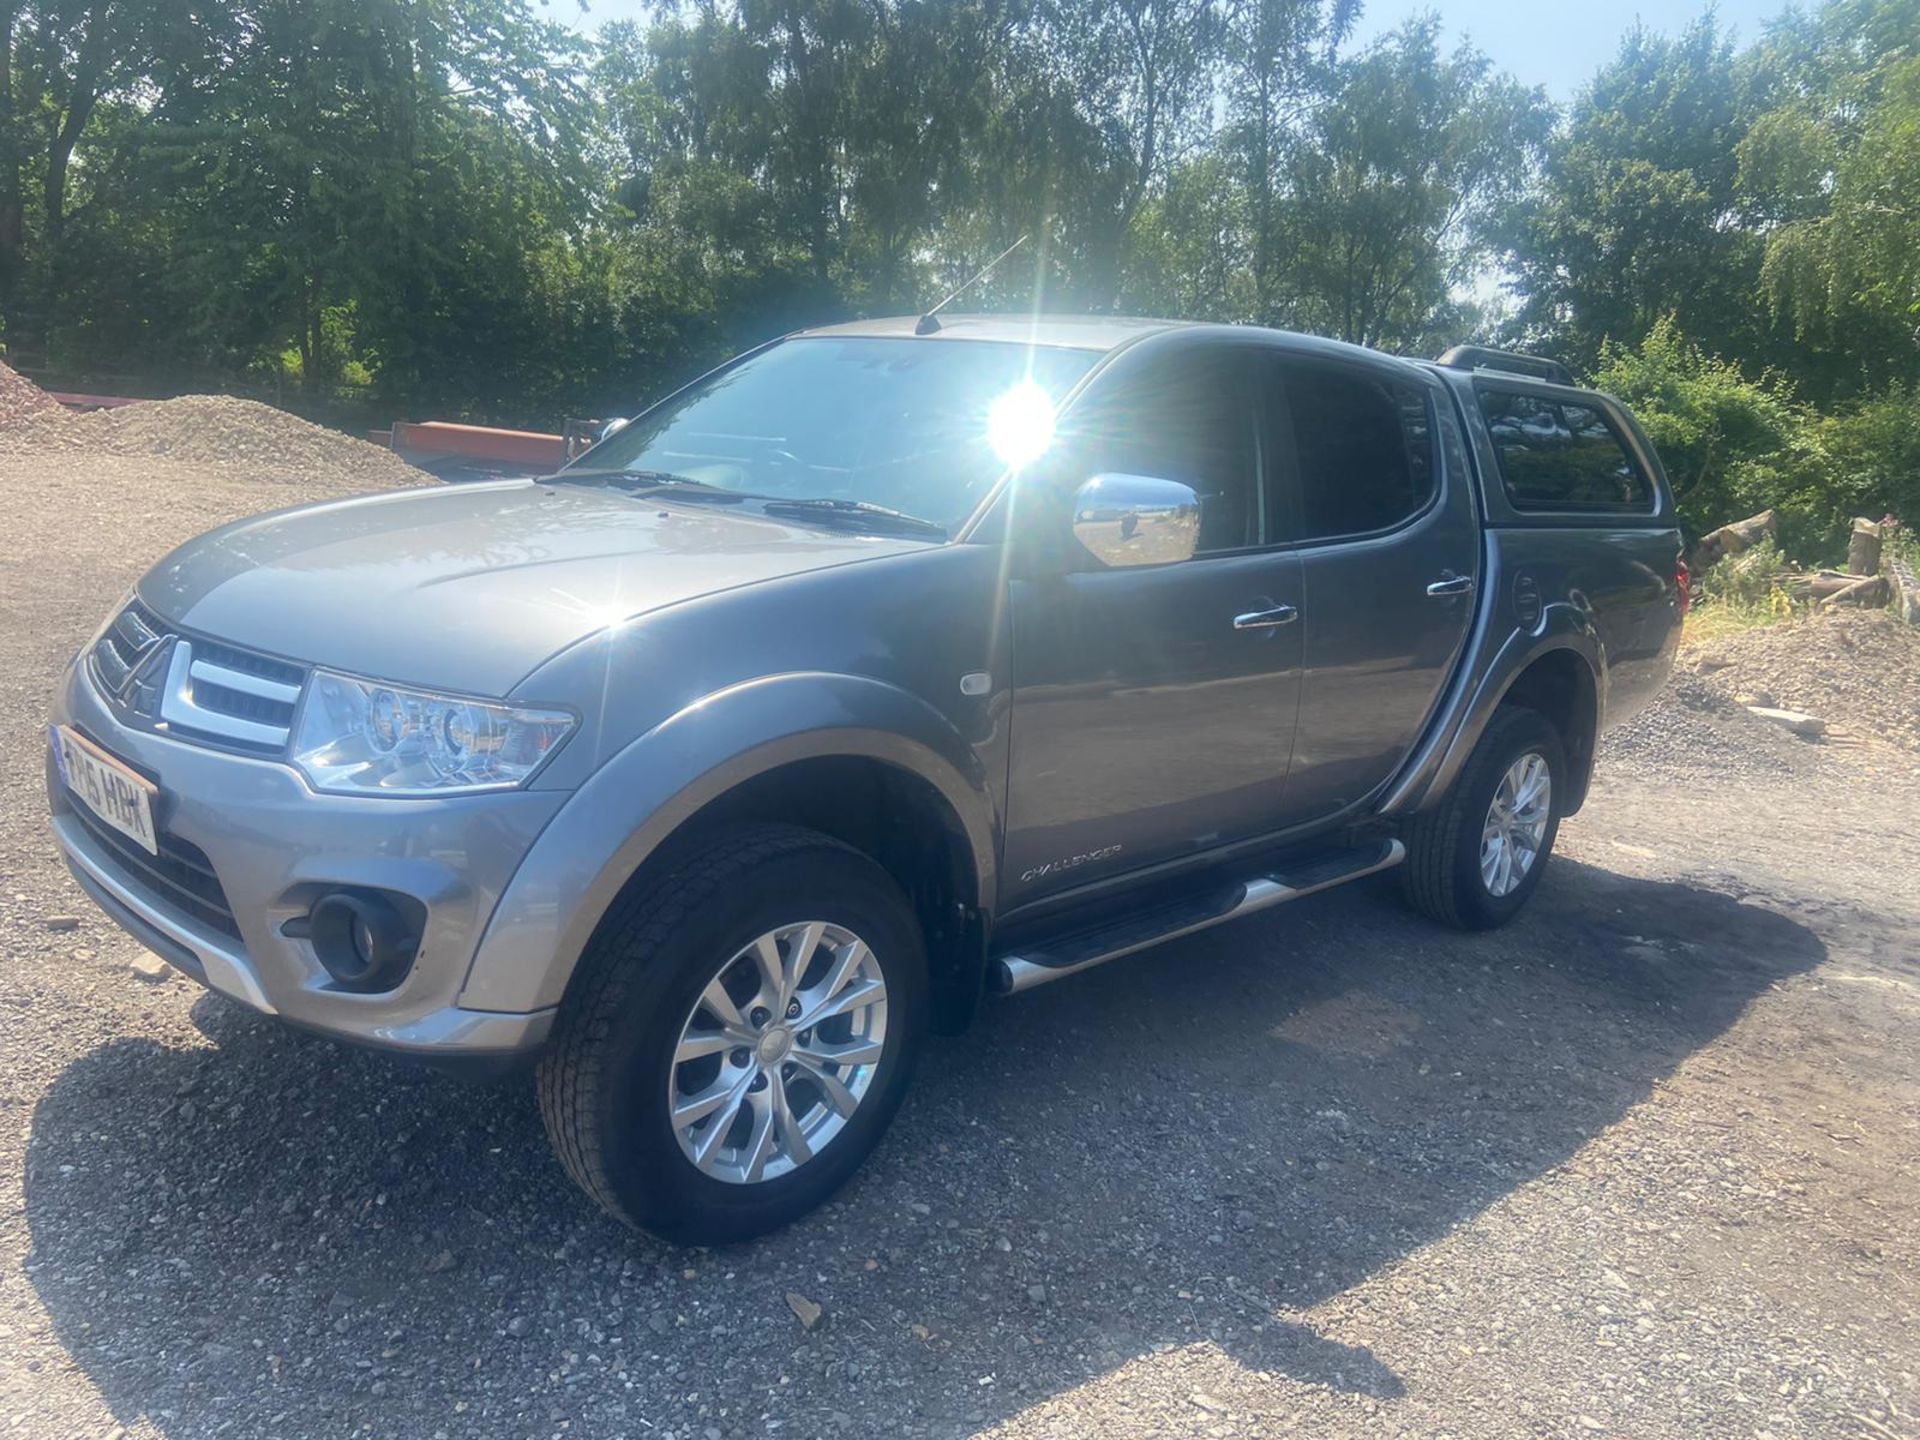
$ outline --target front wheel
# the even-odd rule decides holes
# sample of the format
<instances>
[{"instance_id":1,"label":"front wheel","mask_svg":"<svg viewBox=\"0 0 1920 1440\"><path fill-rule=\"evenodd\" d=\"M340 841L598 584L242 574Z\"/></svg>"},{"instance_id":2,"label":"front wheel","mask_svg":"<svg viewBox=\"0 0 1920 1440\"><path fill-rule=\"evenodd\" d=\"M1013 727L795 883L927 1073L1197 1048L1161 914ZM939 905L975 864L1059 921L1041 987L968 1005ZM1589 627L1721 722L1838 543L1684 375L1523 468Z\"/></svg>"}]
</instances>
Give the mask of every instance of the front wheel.
<instances>
[{"instance_id":1,"label":"front wheel","mask_svg":"<svg viewBox=\"0 0 1920 1440\"><path fill-rule=\"evenodd\" d=\"M1539 884L1557 834L1561 805L1568 788L1566 754L1557 731L1540 713L1524 707L1513 706L1498 710L1447 796L1437 807L1410 820L1402 835L1408 854L1400 875L1401 893L1415 909L1444 922L1468 930L1491 929L1513 919Z\"/></svg>"},{"instance_id":2,"label":"front wheel","mask_svg":"<svg viewBox=\"0 0 1920 1440\"><path fill-rule=\"evenodd\" d=\"M743 1239L788 1223L819 1205L852 1174L878 1142L903 1097L926 1027L926 962L914 912L886 872L866 856L823 835L784 825L757 825L726 832L626 899L597 936L539 1074L540 1103L551 1143L572 1178L614 1216L679 1242L714 1243Z\"/></svg>"}]
</instances>

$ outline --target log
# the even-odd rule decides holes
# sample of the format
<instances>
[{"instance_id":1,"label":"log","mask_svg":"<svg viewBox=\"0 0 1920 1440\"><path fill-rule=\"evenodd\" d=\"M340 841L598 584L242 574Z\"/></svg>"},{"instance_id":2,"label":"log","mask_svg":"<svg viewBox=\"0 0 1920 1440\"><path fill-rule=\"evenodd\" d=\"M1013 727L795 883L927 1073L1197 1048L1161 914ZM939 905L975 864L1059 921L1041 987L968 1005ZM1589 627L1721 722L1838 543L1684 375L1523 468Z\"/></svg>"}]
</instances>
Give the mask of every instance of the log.
<instances>
[{"instance_id":1,"label":"log","mask_svg":"<svg viewBox=\"0 0 1920 1440\"><path fill-rule=\"evenodd\" d=\"M1689 566L1694 575L1699 575L1717 561L1738 553L1777 533L1777 518L1774 510L1769 509L1752 517L1720 527L1702 538L1689 557Z\"/></svg>"},{"instance_id":2,"label":"log","mask_svg":"<svg viewBox=\"0 0 1920 1440\"><path fill-rule=\"evenodd\" d=\"M1882 534L1880 524L1857 516L1852 523L1848 554L1848 571L1856 576L1871 576L1879 573L1882 548Z\"/></svg>"},{"instance_id":3,"label":"log","mask_svg":"<svg viewBox=\"0 0 1920 1440\"><path fill-rule=\"evenodd\" d=\"M1775 584L1797 599L1823 601L1858 582L1859 577L1836 571L1823 570L1815 573L1789 572L1775 577Z\"/></svg>"},{"instance_id":4,"label":"log","mask_svg":"<svg viewBox=\"0 0 1920 1440\"><path fill-rule=\"evenodd\" d=\"M1853 605L1865 607L1884 607L1890 599L1890 585L1886 577L1877 574L1856 578L1849 584L1826 595L1817 602L1821 609L1839 605Z\"/></svg>"},{"instance_id":5,"label":"log","mask_svg":"<svg viewBox=\"0 0 1920 1440\"><path fill-rule=\"evenodd\" d=\"M1911 624L1920 624L1920 578L1916 578L1911 566L1896 554L1889 565L1890 577L1895 593L1895 605L1903 620Z\"/></svg>"}]
</instances>

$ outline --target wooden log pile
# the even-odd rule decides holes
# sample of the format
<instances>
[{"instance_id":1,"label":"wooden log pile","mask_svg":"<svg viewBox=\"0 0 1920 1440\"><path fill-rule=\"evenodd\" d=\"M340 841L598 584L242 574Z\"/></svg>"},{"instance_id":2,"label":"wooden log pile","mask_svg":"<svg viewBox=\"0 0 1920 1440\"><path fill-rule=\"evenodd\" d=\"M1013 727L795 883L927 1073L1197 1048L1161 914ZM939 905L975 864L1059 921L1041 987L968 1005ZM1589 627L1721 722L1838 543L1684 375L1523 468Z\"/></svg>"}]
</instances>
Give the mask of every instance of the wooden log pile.
<instances>
[{"instance_id":1,"label":"wooden log pile","mask_svg":"<svg viewBox=\"0 0 1920 1440\"><path fill-rule=\"evenodd\" d=\"M1920 589L1910 590L1898 572L1902 568L1883 562L1883 529L1880 523L1857 517L1850 534L1847 570L1804 571L1791 566L1773 573L1770 583L1793 598L1823 609L1842 605L1875 608L1897 603L1908 618L1920 618ZM1697 576L1717 562L1747 550L1777 534L1777 516L1772 509L1721 527L1701 538L1688 557L1689 568Z\"/></svg>"},{"instance_id":2,"label":"wooden log pile","mask_svg":"<svg viewBox=\"0 0 1920 1440\"><path fill-rule=\"evenodd\" d=\"M1722 526L1702 537L1687 558L1690 572L1697 576L1719 561L1750 548L1762 540L1774 537L1777 532L1777 518L1774 510L1769 509L1747 519Z\"/></svg>"},{"instance_id":3,"label":"wooden log pile","mask_svg":"<svg viewBox=\"0 0 1920 1440\"><path fill-rule=\"evenodd\" d=\"M1775 583L1795 599L1809 600L1819 609L1844 604L1872 608L1888 605L1891 595L1890 581L1883 575L1864 576L1828 570L1814 572L1782 571L1775 576Z\"/></svg>"}]
</instances>

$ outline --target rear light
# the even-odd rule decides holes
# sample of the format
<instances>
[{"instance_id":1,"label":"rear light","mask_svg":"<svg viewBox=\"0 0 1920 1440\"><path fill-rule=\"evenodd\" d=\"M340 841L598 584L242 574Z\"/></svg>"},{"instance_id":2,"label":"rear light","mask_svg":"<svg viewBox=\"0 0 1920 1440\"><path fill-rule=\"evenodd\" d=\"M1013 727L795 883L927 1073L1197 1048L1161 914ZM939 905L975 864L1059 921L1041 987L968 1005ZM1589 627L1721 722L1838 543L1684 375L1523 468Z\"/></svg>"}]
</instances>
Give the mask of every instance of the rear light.
<instances>
[{"instance_id":1,"label":"rear light","mask_svg":"<svg viewBox=\"0 0 1920 1440\"><path fill-rule=\"evenodd\" d=\"M1689 612L1691 604L1691 571L1684 557L1677 557L1675 563L1675 579L1679 613L1683 616Z\"/></svg>"}]
</instances>

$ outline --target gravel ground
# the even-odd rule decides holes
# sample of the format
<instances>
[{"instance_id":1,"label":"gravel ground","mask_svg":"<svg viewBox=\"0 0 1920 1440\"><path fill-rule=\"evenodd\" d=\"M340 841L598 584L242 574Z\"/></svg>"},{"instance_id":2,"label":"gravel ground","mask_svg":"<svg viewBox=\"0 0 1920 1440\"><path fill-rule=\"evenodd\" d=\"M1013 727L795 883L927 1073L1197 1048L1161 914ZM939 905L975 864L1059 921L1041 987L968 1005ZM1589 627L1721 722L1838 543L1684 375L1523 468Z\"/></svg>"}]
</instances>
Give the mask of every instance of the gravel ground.
<instances>
[{"instance_id":1,"label":"gravel ground","mask_svg":"<svg viewBox=\"0 0 1920 1440\"><path fill-rule=\"evenodd\" d=\"M326 483L256 485L158 460L133 473L65 457L0 460L0 515L16 542L0 561L0 720L28 740L0 759L0 1107L0 1418L20 1435L522 1437L1011 1436L1920 1437L1920 963L1920 766L1894 746L1803 743L1754 720L1697 676L1609 744L1601 780L1526 916L1496 936L1460 937L1412 919L1376 884L1335 892L990 1008L970 1036L937 1042L889 1141L839 1201L788 1233L722 1252L681 1251L617 1229L570 1189L546 1150L526 1082L481 1089L286 1031L172 977L85 905L54 859L42 818L38 732L56 672L135 574L171 542L232 513L327 492ZM808 1330L788 1296L824 1307Z\"/></svg>"}]
</instances>

